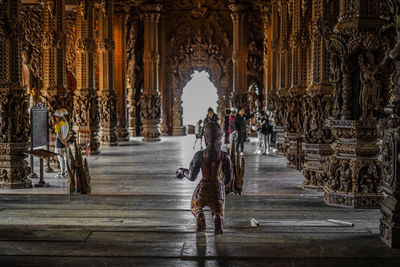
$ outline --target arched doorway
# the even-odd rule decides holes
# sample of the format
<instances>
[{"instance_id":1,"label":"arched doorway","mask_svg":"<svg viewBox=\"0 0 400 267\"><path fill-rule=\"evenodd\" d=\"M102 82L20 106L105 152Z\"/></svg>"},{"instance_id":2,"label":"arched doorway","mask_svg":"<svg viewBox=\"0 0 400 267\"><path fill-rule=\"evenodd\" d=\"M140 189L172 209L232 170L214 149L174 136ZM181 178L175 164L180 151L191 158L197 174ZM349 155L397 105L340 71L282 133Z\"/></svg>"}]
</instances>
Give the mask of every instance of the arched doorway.
<instances>
[{"instance_id":1,"label":"arched doorway","mask_svg":"<svg viewBox=\"0 0 400 267\"><path fill-rule=\"evenodd\" d=\"M218 103L218 98L217 89L211 81L209 73L205 71L199 71L195 70L193 74L191 75L191 79L186 85L183 89L182 99L183 111L183 122L184 126L191 125L195 125L198 120L203 120L206 115L208 107L212 107L216 112Z\"/></svg>"}]
</instances>

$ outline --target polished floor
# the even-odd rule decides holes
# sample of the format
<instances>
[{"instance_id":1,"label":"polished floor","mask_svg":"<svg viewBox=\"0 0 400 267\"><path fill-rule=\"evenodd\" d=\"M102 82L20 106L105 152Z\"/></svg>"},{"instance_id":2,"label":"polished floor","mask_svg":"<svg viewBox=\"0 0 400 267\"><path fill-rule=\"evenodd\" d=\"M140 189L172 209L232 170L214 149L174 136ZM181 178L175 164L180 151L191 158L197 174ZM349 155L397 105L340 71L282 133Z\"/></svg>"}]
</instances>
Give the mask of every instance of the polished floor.
<instances>
[{"instance_id":1,"label":"polished floor","mask_svg":"<svg viewBox=\"0 0 400 267\"><path fill-rule=\"evenodd\" d=\"M190 199L197 182L174 180L175 169L188 165L195 151L192 147L193 136L183 137L166 137L159 143L142 143L139 138L123 143L119 147L103 148L101 155L89 157L89 161L92 178L92 196L70 196L66 194L66 179L53 178L54 174L46 174L45 180L51 187L20 190L0 190L0 266L324 266L400 266L400 251L387 248L379 239L379 210L356 210L325 206L321 192L305 191L300 188L303 179L301 174L285 167L286 160L279 155L254 156L255 140L246 145L246 179L242 196L227 196L224 235L214 237L210 214L206 213L208 227L206 233L195 233L195 220L190 212ZM353 227L328 222L329 219L351 222ZM251 217L260 222L260 226L252 226L250 222Z\"/></svg>"}]
</instances>

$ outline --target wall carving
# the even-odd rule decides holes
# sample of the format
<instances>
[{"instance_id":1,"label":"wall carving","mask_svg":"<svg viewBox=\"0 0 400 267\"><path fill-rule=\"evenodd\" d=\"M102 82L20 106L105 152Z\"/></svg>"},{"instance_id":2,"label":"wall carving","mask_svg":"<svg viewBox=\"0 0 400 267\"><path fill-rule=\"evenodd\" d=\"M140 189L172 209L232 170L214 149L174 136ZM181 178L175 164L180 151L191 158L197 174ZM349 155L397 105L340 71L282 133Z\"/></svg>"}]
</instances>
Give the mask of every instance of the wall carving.
<instances>
[{"instance_id":1,"label":"wall carving","mask_svg":"<svg viewBox=\"0 0 400 267\"><path fill-rule=\"evenodd\" d=\"M77 41L76 22L76 12L66 12L66 19L65 17L66 23L66 65L69 72L75 77L76 71L76 46L75 46Z\"/></svg>"},{"instance_id":2,"label":"wall carving","mask_svg":"<svg viewBox=\"0 0 400 267\"><path fill-rule=\"evenodd\" d=\"M28 60L28 65L32 75L35 81L33 81L34 86L38 86L38 82L42 80L42 52L41 48L42 36L42 9L37 6L24 6L21 10L21 19L23 30L22 49L27 56ZM37 90L41 88L36 87Z\"/></svg>"}]
</instances>

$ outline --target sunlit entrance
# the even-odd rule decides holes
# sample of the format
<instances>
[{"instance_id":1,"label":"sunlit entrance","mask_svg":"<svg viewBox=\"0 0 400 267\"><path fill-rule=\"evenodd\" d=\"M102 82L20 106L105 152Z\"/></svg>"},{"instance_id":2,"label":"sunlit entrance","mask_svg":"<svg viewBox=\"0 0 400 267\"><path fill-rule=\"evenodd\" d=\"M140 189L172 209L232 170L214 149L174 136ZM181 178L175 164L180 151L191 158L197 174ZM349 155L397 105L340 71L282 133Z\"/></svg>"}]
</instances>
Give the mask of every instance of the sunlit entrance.
<instances>
[{"instance_id":1,"label":"sunlit entrance","mask_svg":"<svg viewBox=\"0 0 400 267\"><path fill-rule=\"evenodd\" d=\"M218 96L216 88L210 80L209 75L206 71L194 71L191 77L191 79L184 88L182 97L183 105L183 125L195 125L198 120L203 120L206 116L208 107L212 107L216 113Z\"/></svg>"}]
</instances>

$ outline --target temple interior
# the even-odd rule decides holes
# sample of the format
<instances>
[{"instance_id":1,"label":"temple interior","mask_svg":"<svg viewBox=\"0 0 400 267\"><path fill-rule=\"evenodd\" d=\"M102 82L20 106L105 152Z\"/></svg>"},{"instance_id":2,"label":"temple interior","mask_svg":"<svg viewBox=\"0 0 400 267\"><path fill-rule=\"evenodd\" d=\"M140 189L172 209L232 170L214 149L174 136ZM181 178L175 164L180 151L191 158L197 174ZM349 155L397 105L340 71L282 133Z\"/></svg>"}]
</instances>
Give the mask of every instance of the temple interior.
<instances>
[{"instance_id":1,"label":"temple interior","mask_svg":"<svg viewBox=\"0 0 400 267\"><path fill-rule=\"evenodd\" d=\"M400 0L13 0L0 0L0 266L361 266L400 266L400 71ZM224 191L223 234L216 234L216 211L205 208L206 231L199 231L198 217L193 210L193 199L204 177L193 182L178 179L178 168L187 168L200 146L195 128L196 121L205 119L210 106L224 128L226 110L243 109L248 116L243 134L246 138L242 154L228 143L221 146L231 157L235 187L240 182L240 191ZM257 114L269 113L273 122L273 149L264 155L252 153L260 146ZM68 129L68 145L60 136ZM206 128L204 141L211 142ZM223 166L223 179L229 178ZM66 152L64 163L59 159Z\"/></svg>"}]
</instances>

